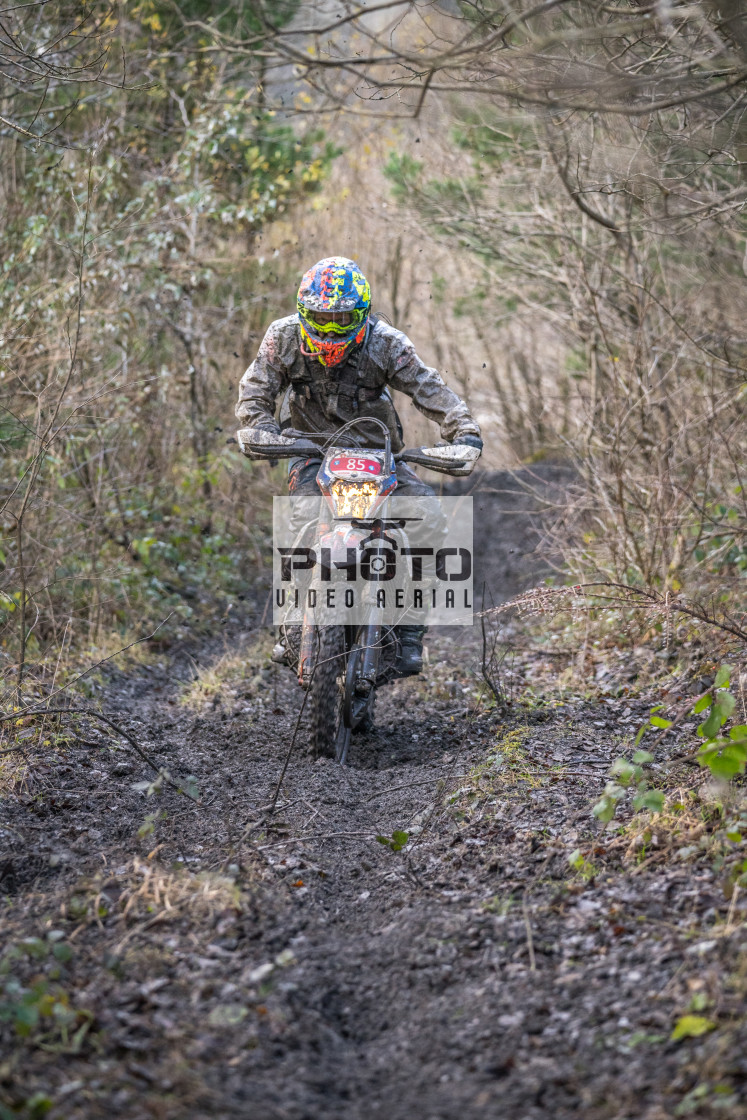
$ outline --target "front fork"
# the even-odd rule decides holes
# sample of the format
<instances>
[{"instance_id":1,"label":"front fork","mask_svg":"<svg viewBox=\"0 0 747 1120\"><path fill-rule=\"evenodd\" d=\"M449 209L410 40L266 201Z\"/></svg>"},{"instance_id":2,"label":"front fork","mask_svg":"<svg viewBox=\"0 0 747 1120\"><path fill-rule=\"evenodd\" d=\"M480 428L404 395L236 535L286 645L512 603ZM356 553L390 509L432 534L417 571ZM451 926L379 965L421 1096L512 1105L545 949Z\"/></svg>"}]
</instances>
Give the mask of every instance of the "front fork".
<instances>
[{"instance_id":1,"label":"front fork","mask_svg":"<svg viewBox=\"0 0 747 1120\"><path fill-rule=\"evenodd\" d=\"M360 628L357 644L361 651L361 665L354 686L356 695L362 697L368 696L374 687L378 671L381 647L382 626L378 624L372 624Z\"/></svg>"},{"instance_id":2,"label":"front fork","mask_svg":"<svg viewBox=\"0 0 747 1120\"><path fill-rule=\"evenodd\" d=\"M298 668L298 681L303 690L309 687L313 670L317 660L319 645L319 626L310 619L309 615L305 614L302 627Z\"/></svg>"},{"instance_id":3,"label":"front fork","mask_svg":"<svg viewBox=\"0 0 747 1120\"><path fill-rule=\"evenodd\" d=\"M355 689L356 695L363 697L368 695L374 687L377 675L381 649L382 627L379 623L359 628L356 645L360 652L360 667L356 674ZM319 626L306 615L303 622L298 666L298 680L302 688L308 688L317 658L319 645Z\"/></svg>"}]
</instances>

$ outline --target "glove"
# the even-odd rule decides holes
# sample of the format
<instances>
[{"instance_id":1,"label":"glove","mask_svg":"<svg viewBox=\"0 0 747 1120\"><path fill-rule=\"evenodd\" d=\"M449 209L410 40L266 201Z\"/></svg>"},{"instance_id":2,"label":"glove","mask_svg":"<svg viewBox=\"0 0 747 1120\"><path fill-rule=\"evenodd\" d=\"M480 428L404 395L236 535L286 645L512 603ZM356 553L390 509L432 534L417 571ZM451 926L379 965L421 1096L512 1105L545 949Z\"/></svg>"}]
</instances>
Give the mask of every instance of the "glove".
<instances>
[{"instance_id":1,"label":"glove","mask_svg":"<svg viewBox=\"0 0 747 1120\"><path fill-rule=\"evenodd\" d=\"M472 434L467 434L457 437L453 440L453 444L458 444L470 446L482 451L484 446L483 441L479 436Z\"/></svg>"}]
</instances>

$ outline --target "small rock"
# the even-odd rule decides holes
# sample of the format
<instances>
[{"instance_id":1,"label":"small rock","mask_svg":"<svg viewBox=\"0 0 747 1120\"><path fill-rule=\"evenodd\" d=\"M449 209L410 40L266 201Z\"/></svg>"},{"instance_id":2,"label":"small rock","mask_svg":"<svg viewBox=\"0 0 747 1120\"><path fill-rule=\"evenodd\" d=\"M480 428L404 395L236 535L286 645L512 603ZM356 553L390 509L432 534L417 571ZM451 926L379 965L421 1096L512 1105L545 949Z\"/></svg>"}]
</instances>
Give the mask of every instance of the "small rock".
<instances>
[{"instance_id":1,"label":"small rock","mask_svg":"<svg viewBox=\"0 0 747 1120\"><path fill-rule=\"evenodd\" d=\"M271 975L275 968L275 963L267 961L258 966L246 974L246 982L250 984L258 984Z\"/></svg>"}]
</instances>

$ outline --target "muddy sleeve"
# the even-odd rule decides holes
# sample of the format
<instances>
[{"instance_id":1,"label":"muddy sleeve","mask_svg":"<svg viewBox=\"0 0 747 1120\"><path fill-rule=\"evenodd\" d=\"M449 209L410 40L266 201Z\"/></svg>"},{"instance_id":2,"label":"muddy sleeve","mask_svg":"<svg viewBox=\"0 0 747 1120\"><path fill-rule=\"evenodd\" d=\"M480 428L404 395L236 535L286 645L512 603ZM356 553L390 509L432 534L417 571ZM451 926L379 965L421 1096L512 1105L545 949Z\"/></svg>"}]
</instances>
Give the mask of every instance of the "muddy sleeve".
<instances>
[{"instance_id":1,"label":"muddy sleeve","mask_svg":"<svg viewBox=\"0 0 747 1120\"><path fill-rule=\"evenodd\" d=\"M268 330L260 346L257 356L245 372L240 382L238 403L234 412L243 426L260 428L268 431L279 432L280 428L275 418L276 402L279 394L288 386L288 371L283 358L283 342L282 333L277 324L273 323Z\"/></svg>"},{"instance_id":2,"label":"muddy sleeve","mask_svg":"<svg viewBox=\"0 0 747 1120\"><path fill-rule=\"evenodd\" d=\"M394 340L391 349L388 376L389 384L395 389L403 392L410 396L418 410L428 418L440 424L442 438L453 442L460 436L470 434L480 436L479 426L471 415L467 406L445 383L439 373L433 368L426 366L418 356L412 343L406 336L397 332L399 337Z\"/></svg>"}]
</instances>

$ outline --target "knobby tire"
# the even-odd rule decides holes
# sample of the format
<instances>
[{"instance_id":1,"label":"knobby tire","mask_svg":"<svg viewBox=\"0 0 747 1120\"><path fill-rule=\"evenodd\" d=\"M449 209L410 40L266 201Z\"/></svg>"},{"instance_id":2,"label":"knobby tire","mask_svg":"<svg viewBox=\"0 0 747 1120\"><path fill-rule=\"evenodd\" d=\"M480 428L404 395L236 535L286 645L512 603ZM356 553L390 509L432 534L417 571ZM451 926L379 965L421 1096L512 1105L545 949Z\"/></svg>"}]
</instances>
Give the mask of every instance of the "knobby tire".
<instances>
[{"instance_id":1,"label":"knobby tire","mask_svg":"<svg viewBox=\"0 0 747 1120\"><path fill-rule=\"evenodd\" d=\"M338 733L342 719L342 695L339 679L345 672L345 631L343 626L319 627L316 663L310 685L310 697L311 746L315 757L335 757Z\"/></svg>"}]
</instances>

